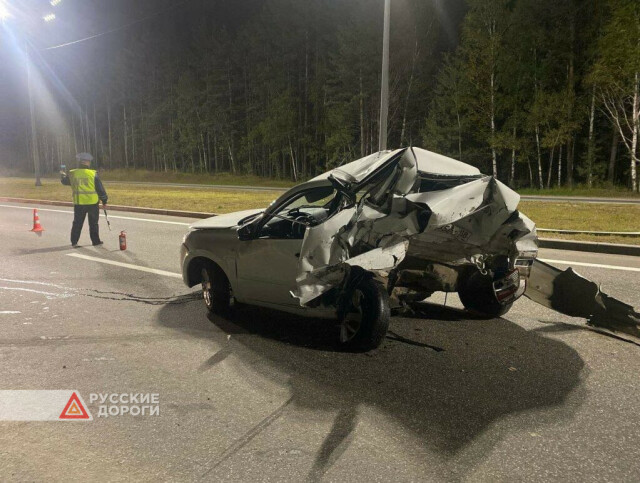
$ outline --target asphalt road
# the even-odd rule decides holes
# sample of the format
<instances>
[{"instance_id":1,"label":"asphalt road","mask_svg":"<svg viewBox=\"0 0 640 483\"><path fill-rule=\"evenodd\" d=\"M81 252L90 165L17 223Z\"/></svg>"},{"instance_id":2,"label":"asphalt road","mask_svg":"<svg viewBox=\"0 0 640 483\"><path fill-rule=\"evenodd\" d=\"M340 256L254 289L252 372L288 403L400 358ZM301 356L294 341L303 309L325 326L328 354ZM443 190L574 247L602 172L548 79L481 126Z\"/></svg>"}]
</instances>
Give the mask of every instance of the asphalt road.
<instances>
[{"instance_id":1,"label":"asphalt road","mask_svg":"<svg viewBox=\"0 0 640 483\"><path fill-rule=\"evenodd\" d=\"M71 217L68 208L42 208L39 215L46 232L40 237L30 232L32 206L0 205L0 372L0 389L75 389L81 393L95 420L88 422L0 422L0 474L3 480L119 480L358 481L637 481L640 469L640 347L585 329L582 320L563 316L523 299L503 319L474 320L461 310L457 297L438 297L414 318L393 318L390 333L380 349L366 354L341 353L333 347L334 328L321 321L306 321L262 310L244 309L232 320L208 317L196 291L184 287L178 275L178 248L189 219L144 215L111 215L112 233L101 219L104 247L71 249L67 243ZM636 306L640 305L640 258L545 250L542 257L564 267L571 260L579 272L603 284L603 289ZM160 415L98 417L98 403L88 403L89 393L159 393ZM127 230L129 250L118 251L117 233ZM85 227L80 243L91 245Z\"/></svg>"},{"instance_id":2,"label":"asphalt road","mask_svg":"<svg viewBox=\"0 0 640 483\"><path fill-rule=\"evenodd\" d=\"M113 181L113 183L178 188L205 189L243 191L269 191L284 192L289 188L263 186L231 185L195 184L166 183L162 182L118 181ZM640 198L614 198L592 197L568 196L522 195L521 199L525 201L565 202L582 203L613 204L640 204Z\"/></svg>"}]
</instances>

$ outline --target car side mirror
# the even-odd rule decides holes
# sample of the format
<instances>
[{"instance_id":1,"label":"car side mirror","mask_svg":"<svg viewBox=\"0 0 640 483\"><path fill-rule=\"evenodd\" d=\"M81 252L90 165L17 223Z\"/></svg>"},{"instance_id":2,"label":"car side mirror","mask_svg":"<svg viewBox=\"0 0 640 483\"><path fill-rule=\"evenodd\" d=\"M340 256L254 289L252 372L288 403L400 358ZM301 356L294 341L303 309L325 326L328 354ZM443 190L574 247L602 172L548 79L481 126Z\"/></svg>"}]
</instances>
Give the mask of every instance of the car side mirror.
<instances>
[{"instance_id":1,"label":"car side mirror","mask_svg":"<svg viewBox=\"0 0 640 483\"><path fill-rule=\"evenodd\" d=\"M253 230L254 226L253 223L247 223L247 224L241 227L237 230L238 239L241 241L245 241L250 240L253 238Z\"/></svg>"}]
</instances>

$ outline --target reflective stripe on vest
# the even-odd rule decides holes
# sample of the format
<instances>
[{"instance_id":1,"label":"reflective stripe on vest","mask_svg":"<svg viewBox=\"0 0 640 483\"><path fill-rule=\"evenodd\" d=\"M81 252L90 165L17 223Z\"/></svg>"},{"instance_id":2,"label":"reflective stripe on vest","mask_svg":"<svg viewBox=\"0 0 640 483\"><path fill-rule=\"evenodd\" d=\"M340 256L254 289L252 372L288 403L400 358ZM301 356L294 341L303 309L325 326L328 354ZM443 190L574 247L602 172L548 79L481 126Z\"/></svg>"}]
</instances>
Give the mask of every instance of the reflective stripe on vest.
<instances>
[{"instance_id":1,"label":"reflective stripe on vest","mask_svg":"<svg viewBox=\"0 0 640 483\"><path fill-rule=\"evenodd\" d=\"M95 181L96 171L89 169L74 169L69 172L70 185L71 184L73 195L73 202L77 205L88 205L97 204L99 201L99 197L95 190Z\"/></svg>"}]
</instances>

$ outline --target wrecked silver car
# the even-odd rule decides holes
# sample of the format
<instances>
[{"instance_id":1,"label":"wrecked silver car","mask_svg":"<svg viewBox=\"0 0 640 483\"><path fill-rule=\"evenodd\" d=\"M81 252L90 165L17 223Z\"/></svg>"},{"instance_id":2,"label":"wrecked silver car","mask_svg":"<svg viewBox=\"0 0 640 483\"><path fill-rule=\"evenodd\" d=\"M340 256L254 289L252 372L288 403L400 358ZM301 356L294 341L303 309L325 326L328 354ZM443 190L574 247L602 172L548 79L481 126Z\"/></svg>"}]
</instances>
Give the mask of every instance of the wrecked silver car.
<instances>
[{"instance_id":1,"label":"wrecked silver car","mask_svg":"<svg viewBox=\"0 0 640 483\"><path fill-rule=\"evenodd\" d=\"M355 350L367 350L378 346L386 334L391 309L405 307L438 291L457 292L464 306L476 314L493 317L505 314L517 298L524 294L538 250L535 224L517 210L519 195L493 177L481 174L476 167L415 147L373 154L325 173L286 192L265 210L250 210L218 216L194 223L184 240L181 253L183 280L190 287L201 283L205 303L210 311L223 315L237 302L272 308L310 317L337 319L340 327L339 340L344 347Z\"/></svg>"}]
</instances>

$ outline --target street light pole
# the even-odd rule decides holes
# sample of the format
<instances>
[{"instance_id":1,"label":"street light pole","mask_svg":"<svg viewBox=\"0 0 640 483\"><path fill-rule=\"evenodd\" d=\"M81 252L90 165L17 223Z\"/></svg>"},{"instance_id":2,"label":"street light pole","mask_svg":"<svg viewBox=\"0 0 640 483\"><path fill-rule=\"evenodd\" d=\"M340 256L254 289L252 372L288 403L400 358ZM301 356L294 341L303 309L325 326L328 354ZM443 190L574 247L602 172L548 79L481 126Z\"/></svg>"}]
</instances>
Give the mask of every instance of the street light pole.
<instances>
[{"instance_id":1,"label":"street light pole","mask_svg":"<svg viewBox=\"0 0 640 483\"><path fill-rule=\"evenodd\" d=\"M31 64L27 42L25 42L25 57L26 61L29 104L31 132L31 148L33 160L35 176L35 186L40 186L42 185L40 177L40 162L37 141L37 136L33 95L32 83Z\"/></svg>"},{"instance_id":2,"label":"street light pole","mask_svg":"<svg viewBox=\"0 0 640 483\"><path fill-rule=\"evenodd\" d=\"M389 46L390 24L390 0L385 0L384 15L383 42L382 68L381 83L381 98L380 111L379 134L379 151L387 150L387 132L389 101Z\"/></svg>"}]
</instances>

